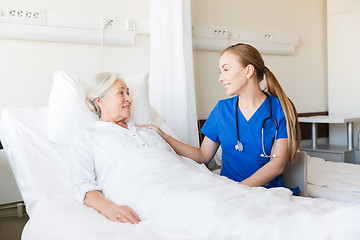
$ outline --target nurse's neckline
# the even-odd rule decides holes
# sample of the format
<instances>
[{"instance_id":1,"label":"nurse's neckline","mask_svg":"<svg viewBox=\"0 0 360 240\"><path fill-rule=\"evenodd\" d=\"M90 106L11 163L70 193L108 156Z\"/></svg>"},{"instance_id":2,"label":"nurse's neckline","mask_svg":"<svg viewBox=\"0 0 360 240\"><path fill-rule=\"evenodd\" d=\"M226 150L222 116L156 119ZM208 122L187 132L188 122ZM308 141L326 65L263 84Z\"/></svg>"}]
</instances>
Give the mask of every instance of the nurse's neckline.
<instances>
[{"instance_id":1,"label":"nurse's neckline","mask_svg":"<svg viewBox=\"0 0 360 240\"><path fill-rule=\"evenodd\" d=\"M246 121L249 122L252 118L258 111L265 102L267 98L265 94L264 95L260 97L263 98L259 101L258 101L257 105L258 105L252 113L253 114L244 114L244 110L243 112L240 106L240 97L239 95L236 97L237 109L239 109L240 112Z\"/></svg>"}]
</instances>

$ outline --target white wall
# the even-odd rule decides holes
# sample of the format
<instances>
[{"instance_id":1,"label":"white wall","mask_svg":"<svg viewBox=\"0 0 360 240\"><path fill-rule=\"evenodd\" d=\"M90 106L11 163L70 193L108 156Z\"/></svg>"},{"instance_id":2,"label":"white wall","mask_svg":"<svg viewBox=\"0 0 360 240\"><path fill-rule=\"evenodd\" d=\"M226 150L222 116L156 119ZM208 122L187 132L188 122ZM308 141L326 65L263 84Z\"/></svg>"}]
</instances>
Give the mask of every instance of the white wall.
<instances>
[{"instance_id":1,"label":"white wall","mask_svg":"<svg viewBox=\"0 0 360 240\"><path fill-rule=\"evenodd\" d=\"M287 94L295 103L299 112L327 111L326 50L326 24L325 20L326 10L325 0L286 1L278 0L265 1L261 0L246 1L242 0L192 0L192 24L220 26L238 29L296 34L300 35L300 43L294 56L264 56L267 66L275 73ZM100 47L95 45L9 40L0 39L0 68L1 72L0 85L0 111L6 106L43 106L47 104L52 81L52 75L55 69L62 69L82 78L89 78L96 72L100 71ZM0 4L15 4L33 7L120 16L124 17L149 19L149 5L148 0L107 0L103 1L91 0L65 0L61 1L49 0L15 0L11 1L0 1ZM218 100L226 96L221 85L218 81L218 66L219 52L194 51L194 64L198 114L198 118L206 118ZM134 47L104 47L104 70L118 71L125 77L131 76L141 71L149 71L150 37L143 34L140 38L140 48Z\"/></svg>"},{"instance_id":2,"label":"white wall","mask_svg":"<svg viewBox=\"0 0 360 240\"><path fill-rule=\"evenodd\" d=\"M49 95L52 83L52 77L54 70L59 69L69 72L80 78L85 79L100 71L100 46L89 44L75 44L34 41L25 41L6 39L0 39L0 111L7 106L47 106ZM0 4L11 5L15 4L21 7L26 7L57 10L61 10L85 13L89 13L139 19L149 19L149 5L148 0L104 0L100 1L96 0L64 0L60 1L54 0L14 0L12 1L0 1ZM150 47L150 39L149 35L140 35L139 38L140 45L128 47L114 46L104 46L103 53L103 71L115 71L120 72L121 76L128 77L144 71L149 71Z\"/></svg>"},{"instance_id":3,"label":"white wall","mask_svg":"<svg viewBox=\"0 0 360 240\"><path fill-rule=\"evenodd\" d=\"M250 1L242 0L192 0L192 24L228 27L233 29L276 32L281 33L298 34L300 38L300 43L296 48L296 54L292 56L286 56L264 55L265 63L275 74L286 93L294 102L299 112L310 112L327 111L327 71L326 48L326 0L287 1L279 0L254 0ZM219 70L218 64L219 52L194 51L194 58L198 118L206 118L219 99L226 97L222 85L218 82Z\"/></svg>"},{"instance_id":4,"label":"white wall","mask_svg":"<svg viewBox=\"0 0 360 240\"><path fill-rule=\"evenodd\" d=\"M360 86L360 74L359 70L360 64L360 49L359 45L360 39L360 33L358 25L360 21L360 2L355 0L327 0L328 36L328 60L329 110L329 114L336 116L343 116L360 117L360 96L359 92ZM330 143L338 145L346 145L346 127L344 123L343 125L332 125L330 129ZM356 123L354 130L354 135L355 145L357 145L357 133L360 128L360 123Z\"/></svg>"}]
</instances>

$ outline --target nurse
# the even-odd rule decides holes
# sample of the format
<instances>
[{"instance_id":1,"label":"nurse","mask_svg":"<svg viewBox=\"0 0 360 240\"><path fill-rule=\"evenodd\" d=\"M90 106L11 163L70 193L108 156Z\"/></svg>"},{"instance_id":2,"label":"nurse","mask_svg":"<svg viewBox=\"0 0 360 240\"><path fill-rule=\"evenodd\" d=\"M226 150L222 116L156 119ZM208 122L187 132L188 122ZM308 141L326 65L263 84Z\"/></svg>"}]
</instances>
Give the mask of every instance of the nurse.
<instances>
[{"instance_id":1,"label":"nurse","mask_svg":"<svg viewBox=\"0 0 360 240\"><path fill-rule=\"evenodd\" d=\"M219 62L220 74L219 79L228 95L233 97L219 101L209 116L201 130L205 137L200 148L189 146L171 137L155 126L150 125L146 126L156 130L160 136L172 146L177 153L201 163L208 163L214 156L219 146L222 147L222 164L221 175L243 184L254 187L260 186L271 187L280 187L284 186L282 173L287 160L293 161L300 142L300 132L296 109L293 103L286 96L275 76L265 65L261 54L251 45L241 43L230 46L221 53ZM259 84L265 77L266 81L266 87L263 91Z\"/></svg>"}]
</instances>

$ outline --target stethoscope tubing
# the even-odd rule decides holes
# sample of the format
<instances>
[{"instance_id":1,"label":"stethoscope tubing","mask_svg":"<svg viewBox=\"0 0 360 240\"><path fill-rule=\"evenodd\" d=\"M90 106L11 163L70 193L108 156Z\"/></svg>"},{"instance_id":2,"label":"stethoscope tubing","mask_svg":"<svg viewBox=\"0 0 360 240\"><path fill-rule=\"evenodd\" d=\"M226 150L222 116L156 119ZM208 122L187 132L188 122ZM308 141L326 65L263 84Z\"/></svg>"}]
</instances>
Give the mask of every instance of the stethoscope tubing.
<instances>
[{"instance_id":1,"label":"stethoscope tubing","mask_svg":"<svg viewBox=\"0 0 360 240\"><path fill-rule=\"evenodd\" d=\"M272 106L269 95L268 94L264 92L264 93L266 96L269 103L270 116L264 119L262 125L262 149L263 153L259 156L264 157L273 157L277 155L268 155L265 153L264 138L264 131L266 122L269 120L273 121L275 124L276 132L275 130L275 135L274 139L276 140L278 129L278 123L276 119L272 116ZM240 141L239 131L238 122L238 110L239 98L238 96L235 108L236 126L237 133L237 137L238 143L235 145L235 149L240 152L243 151L243 146L241 142Z\"/></svg>"}]
</instances>

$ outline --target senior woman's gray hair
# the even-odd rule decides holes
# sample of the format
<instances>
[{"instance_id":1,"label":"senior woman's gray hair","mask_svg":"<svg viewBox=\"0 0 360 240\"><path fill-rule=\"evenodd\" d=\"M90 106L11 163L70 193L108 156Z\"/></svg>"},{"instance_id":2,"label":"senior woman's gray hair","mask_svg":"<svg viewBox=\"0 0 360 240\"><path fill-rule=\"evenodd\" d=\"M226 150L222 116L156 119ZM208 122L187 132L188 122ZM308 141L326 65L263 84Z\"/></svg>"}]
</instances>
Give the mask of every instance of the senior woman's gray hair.
<instances>
[{"instance_id":1,"label":"senior woman's gray hair","mask_svg":"<svg viewBox=\"0 0 360 240\"><path fill-rule=\"evenodd\" d=\"M87 105L89 109L100 117L101 116L101 112L99 107L95 100L96 98L101 97L105 97L109 89L114 83L117 79L124 82L124 81L117 73L107 72L103 72L95 75L92 79L87 82L87 88L86 99Z\"/></svg>"}]
</instances>

